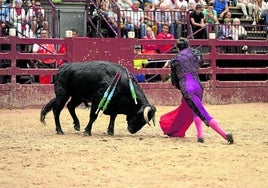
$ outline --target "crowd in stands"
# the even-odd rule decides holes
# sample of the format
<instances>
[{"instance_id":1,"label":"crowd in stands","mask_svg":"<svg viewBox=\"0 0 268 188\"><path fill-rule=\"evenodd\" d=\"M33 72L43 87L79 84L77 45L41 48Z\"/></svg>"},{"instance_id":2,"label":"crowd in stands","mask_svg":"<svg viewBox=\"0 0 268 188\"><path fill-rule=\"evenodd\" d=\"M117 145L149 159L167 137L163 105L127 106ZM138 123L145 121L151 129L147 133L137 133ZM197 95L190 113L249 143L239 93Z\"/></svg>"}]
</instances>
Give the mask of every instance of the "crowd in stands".
<instances>
[{"instance_id":1,"label":"crowd in stands","mask_svg":"<svg viewBox=\"0 0 268 188\"><path fill-rule=\"evenodd\" d=\"M0 4L1 6L0 10L1 20L0 19L1 27L1 36L7 36L8 34L9 28L15 28L16 30L17 36L21 38L27 37L28 38L39 38L40 36L41 29L48 29L48 22L46 19L45 11L44 8L42 8L40 0L0 0Z\"/></svg>"},{"instance_id":2,"label":"crowd in stands","mask_svg":"<svg viewBox=\"0 0 268 188\"><path fill-rule=\"evenodd\" d=\"M143 1L135 0L118 0L116 6L113 0L102 0L100 3L103 10L106 14L112 16L108 12L113 12L119 9L120 13L120 27L124 30L123 35L127 36L125 33L129 31L134 31L137 38L143 38L146 34L146 28L150 26L155 36L162 31L163 24L168 25L170 34L177 38L181 37L192 36L191 38L202 39L208 38L208 34L212 32L216 33L216 38L222 38L220 31L222 31L222 25L227 22L225 19L230 20L237 19L246 21L252 25L267 25L268 23L267 17L268 3L266 0L233 0L235 1L227 0L147 0ZM229 6L235 6L241 9L243 16L239 17L232 16ZM117 22L110 23L115 26ZM120 8L113 8L118 5ZM115 18L113 19L117 21L119 19ZM268 28L265 26L264 30Z\"/></svg>"}]
</instances>

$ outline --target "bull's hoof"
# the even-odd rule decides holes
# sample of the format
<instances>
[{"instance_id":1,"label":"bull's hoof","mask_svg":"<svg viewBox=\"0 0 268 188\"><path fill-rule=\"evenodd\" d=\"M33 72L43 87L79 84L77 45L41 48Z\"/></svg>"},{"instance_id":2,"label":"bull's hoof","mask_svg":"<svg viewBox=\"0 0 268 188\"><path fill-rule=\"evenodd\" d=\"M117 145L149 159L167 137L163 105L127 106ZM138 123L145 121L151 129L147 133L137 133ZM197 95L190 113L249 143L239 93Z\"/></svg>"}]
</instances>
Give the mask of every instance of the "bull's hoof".
<instances>
[{"instance_id":1,"label":"bull's hoof","mask_svg":"<svg viewBox=\"0 0 268 188\"><path fill-rule=\"evenodd\" d=\"M80 131L80 126L76 126L75 124L74 128L76 131Z\"/></svg>"},{"instance_id":2,"label":"bull's hoof","mask_svg":"<svg viewBox=\"0 0 268 188\"><path fill-rule=\"evenodd\" d=\"M64 132L62 130L58 130L55 132L59 135L64 135Z\"/></svg>"},{"instance_id":3,"label":"bull's hoof","mask_svg":"<svg viewBox=\"0 0 268 188\"><path fill-rule=\"evenodd\" d=\"M107 131L107 134L111 136L114 136L114 132Z\"/></svg>"},{"instance_id":4,"label":"bull's hoof","mask_svg":"<svg viewBox=\"0 0 268 188\"><path fill-rule=\"evenodd\" d=\"M84 135L87 136L91 136L91 132L85 131L84 130Z\"/></svg>"}]
</instances>

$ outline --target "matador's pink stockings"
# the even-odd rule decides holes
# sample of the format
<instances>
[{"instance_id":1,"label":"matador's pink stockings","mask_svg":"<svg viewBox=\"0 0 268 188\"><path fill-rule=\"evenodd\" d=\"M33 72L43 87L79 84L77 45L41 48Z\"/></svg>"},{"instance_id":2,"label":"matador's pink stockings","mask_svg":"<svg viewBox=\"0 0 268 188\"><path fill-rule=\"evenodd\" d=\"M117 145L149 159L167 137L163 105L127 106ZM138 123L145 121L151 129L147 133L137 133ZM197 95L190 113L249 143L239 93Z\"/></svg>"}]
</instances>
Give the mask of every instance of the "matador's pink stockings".
<instances>
[{"instance_id":1,"label":"matador's pink stockings","mask_svg":"<svg viewBox=\"0 0 268 188\"><path fill-rule=\"evenodd\" d=\"M211 128L219 134L225 139L227 140L226 133L225 132L216 121L215 119L211 119L208 124Z\"/></svg>"},{"instance_id":2,"label":"matador's pink stockings","mask_svg":"<svg viewBox=\"0 0 268 188\"><path fill-rule=\"evenodd\" d=\"M197 137L198 139L203 137L203 131L202 120L198 117L194 117L194 122L196 127L197 133Z\"/></svg>"}]
</instances>

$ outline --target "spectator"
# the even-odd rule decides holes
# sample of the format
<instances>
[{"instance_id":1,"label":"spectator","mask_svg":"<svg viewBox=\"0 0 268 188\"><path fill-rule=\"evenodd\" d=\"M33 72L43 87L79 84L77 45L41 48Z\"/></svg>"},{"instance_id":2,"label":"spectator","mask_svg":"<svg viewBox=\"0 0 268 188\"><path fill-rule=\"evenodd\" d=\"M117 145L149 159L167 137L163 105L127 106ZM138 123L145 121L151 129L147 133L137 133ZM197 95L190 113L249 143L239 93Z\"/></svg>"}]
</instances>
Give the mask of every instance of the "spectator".
<instances>
[{"instance_id":1,"label":"spectator","mask_svg":"<svg viewBox=\"0 0 268 188\"><path fill-rule=\"evenodd\" d=\"M54 44L44 44L38 45L40 44L34 44L33 47L33 53L48 54L55 54L56 52ZM57 60L48 58L48 59L41 60L37 60L37 67L40 68L55 68L55 65L56 61ZM41 75L40 74L39 79L40 84L51 84L52 80L52 76L50 75ZM41 30L41 38L45 39L50 37L47 30Z\"/></svg>"},{"instance_id":2,"label":"spectator","mask_svg":"<svg viewBox=\"0 0 268 188\"><path fill-rule=\"evenodd\" d=\"M233 37L232 36L233 40L245 39L247 35L247 32L243 26L242 26L239 18L234 18L233 23L232 29Z\"/></svg>"},{"instance_id":3,"label":"spectator","mask_svg":"<svg viewBox=\"0 0 268 188\"><path fill-rule=\"evenodd\" d=\"M67 46L64 44L63 43L60 47L60 49L59 49L58 53L62 53L65 54L67 50ZM70 31L72 31L72 38L77 38L78 36L78 30L74 28ZM57 61L57 67L63 66L61 65L67 62L62 59L58 60Z\"/></svg>"},{"instance_id":4,"label":"spectator","mask_svg":"<svg viewBox=\"0 0 268 188\"><path fill-rule=\"evenodd\" d=\"M139 9L140 3L138 0L135 0L132 6L132 8L127 9L126 20L126 24L125 29L127 29L129 31L135 31L135 29L139 31L140 31L141 35L140 38L143 38L145 36L146 30L145 32L144 14L143 10L140 7Z\"/></svg>"},{"instance_id":5,"label":"spectator","mask_svg":"<svg viewBox=\"0 0 268 188\"><path fill-rule=\"evenodd\" d=\"M216 10L218 17L218 18L223 19L224 19L225 16L228 11L229 13L229 8L228 4L226 0L214 0L210 1L215 4L212 5L214 6L214 10Z\"/></svg>"},{"instance_id":6,"label":"spectator","mask_svg":"<svg viewBox=\"0 0 268 188\"><path fill-rule=\"evenodd\" d=\"M227 19L232 19L232 15L230 11L229 11L225 14L224 19L229 18Z\"/></svg>"},{"instance_id":7,"label":"spectator","mask_svg":"<svg viewBox=\"0 0 268 188\"><path fill-rule=\"evenodd\" d=\"M8 30L10 26L10 23L8 23L9 13L9 5L6 4L2 1L4 0L0 0L0 21L2 33L0 33L4 36L7 36L8 34Z\"/></svg>"},{"instance_id":8,"label":"spectator","mask_svg":"<svg viewBox=\"0 0 268 188\"><path fill-rule=\"evenodd\" d=\"M174 37L175 33L175 23L171 22L173 21L172 18L171 13L167 8L166 4L165 3L161 3L159 9L156 10L155 15L155 21L157 24L158 32L159 34L162 30L163 24L168 25L170 32Z\"/></svg>"},{"instance_id":9,"label":"spectator","mask_svg":"<svg viewBox=\"0 0 268 188\"><path fill-rule=\"evenodd\" d=\"M204 22L204 14L202 12L202 8L200 4L196 5L196 9L190 13L190 20L192 29L194 36L195 39L205 39L206 37L206 32L205 28L206 26Z\"/></svg>"},{"instance_id":10,"label":"spectator","mask_svg":"<svg viewBox=\"0 0 268 188\"><path fill-rule=\"evenodd\" d=\"M177 5L177 9L179 9L180 10L182 6L185 6L187 11L188 9L188 2L185 0L176 0Z\"/></svg>"},{"instance_id":11,"label":"spectator","mask_svg":"<svg viewBox=\"0 0 268 188\"><path fill-rule=\"evenodd\" d=\"M224 23L225 24L221 25L219 32L218 38L221 39L232 39L233 34L232 31L232 20L227 18L225 20L224 18Z\"/></svg>"},{"instance_id":12,"label":"spectator","mask_svg":"<svg viewBox=\"0 0 268 188\"><path fill-rule=\"evenodd\" d=\"M203 8L201 9L205 8L206 4L207 6L206 1L202 0L189 0L188 6L190 7L188 7L189 11L193 11L196 10L196 6L199 5Z\"/></svg>"},{"instance_id":13,"label":"spectator","mask_svg":"<svg viewBox=\"0 0 268 188\"><path fill-rule=\"evenodd\" d=\"M28 32L29 28L27 24L26 18L25 11L22 7L23 1L21 0L15 0L15 7L10 9L10 16L9 20L11 23L16 29L18 33L18 36L21 38L25 36L26 36L27 32Z\"/></svg>"},{"instance_id":14,"label":"spectator","mask_svg":"<svg viewBox=\"0 0 268 188\"><path fill-rule=\"evenodd\" d=\"M48 23L45 19L45 10L41 7L41 3L40 0L36 0L34 5L33 3L32 7L28 10L26 17L28 24L34 34L37 35L39 30L40 31L42 30L40 29L48 30Z\"/></svg>"},{"instance_id":15,"label":"spectator","mask_svg":"<svg viewBox=\"0 0 268 188\"><path fill-rule=\"evenodd\" d=\"M204 17L204 21L207 26L206 27L207 33L207 37L209 33L213 32L217 35L216 36L218 35L219 23L218 19L217 18L217 13L215 9L214 11L214 8L213 3L210 2L207 8L203 10Z\"/></svg>"},{"instance_id":16,"label":"spectator","mask_svg":"<svg viewBox=\"0 0 268 188\"><path fill-rule=\"evenodd\" d=\"M251 0L238 0L237 3L236 7L242 8L241 9L245 18L248 20L252 19L253 9L253 3L252 5ZM248 8L248 13L247 11Z\"/></svg>"},{"instance_id":17,"label":"spectator","mask_svg":"<svg viewBox=\"0 0 268 188\"><path fill-rule=\"evenodd\" d=\"M157 50L157 46L155 45L149 44L147 45L143 45L142 49L142 53L147 54L155 54L157 53L156 48ZM147 27L146 30L146 35L142 38L145 39L156 39L151 27Z\"/></svg>"},{"instance_id":18,"label":"spectator","mask_svg":"<svg viewBox=\"0 0 268 188\"><path fill-rule=\"evenodd\" d=\"M268 31L268 9L266 9L262 11L260 15L260 17L264 19L264 25L265 23L264 29L267 33Z\"/></svg>"},{"instance_id":19,"label":"spectator","mask_svg":"<svg viewBox=\"0 0 268 188\"><path fill-rule=\"evenodd\" d=\"M268 9L268 5L262 0L256 0L254 1L253 10L253 21L252 25L260 24L264 24L262 22L262 19L260 19L260 15L263 10Z\"/></svg>"},{"instance_id":20,"label":"spectator","mask_svg":"<svg viewBox=\"0 0 268 188\"><path fill-rule=\"evenodd\" d=\"M155 35L157 34L157 26L155 25L154 10L152 8L152 4L147 2L145 3L144 4L144 21L147 26L151 27Z\"/></svg>"},{"instance_id":21,"label":"spectator","mask_svg":"<svg viewBox=\"0 0 268 188\"><path fill-rule=\"evenodd\" d=\"M174 34L173 36L170 32L169 34L169 26L167 24L163 24L162 28L162 32L161 32L157 35L156 39L166 39L171 40L169 39L174 39ZM158 48L159 53L165 53L170 52L171 49L172 51L173 45L159 45Z\"/></svg>"},{"instance_id":22,"label":"spectator","mask_svg":"<svg viewBox=\"0 0 268 188\"><path fill-rule=\"evenodd\" d=\"M183 4L180 7L180 11L176 11L175 14L175 20L177 28L176 31L176 38L182 37L186 37L187 35L187 12L186 10L187 8L188 7Z\"/></svg>"}]
</instances>

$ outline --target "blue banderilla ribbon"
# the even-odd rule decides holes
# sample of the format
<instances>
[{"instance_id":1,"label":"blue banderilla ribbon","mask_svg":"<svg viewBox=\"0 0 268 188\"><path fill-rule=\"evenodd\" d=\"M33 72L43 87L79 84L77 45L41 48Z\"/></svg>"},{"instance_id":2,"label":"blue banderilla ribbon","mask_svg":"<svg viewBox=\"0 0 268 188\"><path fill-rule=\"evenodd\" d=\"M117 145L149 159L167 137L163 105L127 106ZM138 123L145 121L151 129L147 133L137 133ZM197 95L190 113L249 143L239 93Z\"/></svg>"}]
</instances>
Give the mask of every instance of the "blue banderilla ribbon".
<instances>
[{"instance_id":1,"label":"blue banderilla ribbon","mask_svg":"<svg viewBox=\"0 0 268 188\"><path fill-rule=\"evenodd\" d=\"M95 114L98 114L101 109L104 111L106 110L109 103L110 103L111 99L113 96L117 85L121 77L121 75L119 71L117 71L117 72L108 88L106 90L101 100L98 105L98 109L96 110Z\"/></svg>"}]
</instances>

